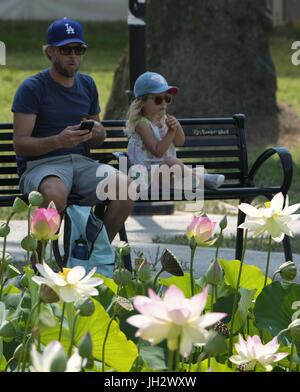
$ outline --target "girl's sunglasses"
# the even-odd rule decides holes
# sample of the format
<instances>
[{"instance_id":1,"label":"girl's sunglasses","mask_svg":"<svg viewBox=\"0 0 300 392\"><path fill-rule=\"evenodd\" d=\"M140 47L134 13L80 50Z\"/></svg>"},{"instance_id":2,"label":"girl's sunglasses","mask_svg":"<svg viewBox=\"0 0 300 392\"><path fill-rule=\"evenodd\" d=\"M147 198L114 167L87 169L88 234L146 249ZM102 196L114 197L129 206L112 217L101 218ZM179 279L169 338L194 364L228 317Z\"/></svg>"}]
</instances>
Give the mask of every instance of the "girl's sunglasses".
<instances>
[{"instance_id":1,"label":"girl's sunglasses","mask_svg":"<svg viewBox=\"0 0 300 392\"><path fill-rule=\"evenodd\" d=\"M168 104L170 104L172 101L172 96L167 94L163 95L165 96L147 96L143 97L143 100L152 99L156 105L161 105L163 102L164 101Z\"/></svg>"},{"instance_id":2,"label":"girl's sunglasses","mask_svg":"<svg viewBox=\"0 0 300 392\"><path fill-rule=\"evenodd\" d=\"M66 46L61 46L57 47L57 48L61 55L67 56L72 54L74 51L74 53L76 56L80 56L84 54L86 50L86 48L82 46L72 46L64 45Z\"/></svg>"}]
</instances>

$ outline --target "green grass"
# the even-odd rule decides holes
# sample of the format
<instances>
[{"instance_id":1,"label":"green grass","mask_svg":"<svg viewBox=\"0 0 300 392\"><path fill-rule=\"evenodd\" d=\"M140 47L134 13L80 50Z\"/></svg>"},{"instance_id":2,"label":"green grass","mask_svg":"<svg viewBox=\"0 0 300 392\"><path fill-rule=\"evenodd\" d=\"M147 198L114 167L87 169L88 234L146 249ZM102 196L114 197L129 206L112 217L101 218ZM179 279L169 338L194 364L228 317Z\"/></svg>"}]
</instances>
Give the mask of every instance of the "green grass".
<instances>
[{"instance_id":1,"label":"green grass","mask_svg":"<svg viewBox=\"0 0 300 392\"><path fill-rule=\"evenodd\" d=\"M298 66L293 65L291 61L291 57L294 52L291 48L292 42L299 40L300 32L300 26L293 24L287 26L278 28L275 29L272 36L270 49L277 75L277 99L291 106L292 109L300 116L300 80L299 76L300 70L300 65Z\"/></svg>"},{"instance_id":2,"label":"green grass","mask_svg":"<svg viewBox=\"0 0 300 392\"><path fill-rule=\"evenodd\" d=\"M30 76L49 66L49 61L42 53L42 46L45 42L45 33L50 22L1 21L0 26L0 40L6 43L7 65L0 68L0 99L1 105L0 122L12 122L12 117L10 109L14 94L21 81ZM90 22L85 24L85 39L89 46L81 69L82 72L90 74L94 79L99 90L101 107L104 111L108 100L112 84L114 71L127 45L128 37L127 32L128 28L126 24L121 22L103 23Z\"/></svg>"},{"instance_id":3,"label":"green grass","mask_svg":"<svg viewBox=\"0 0 300 392\"><path fill-rule=\"evenodd\" d=\"M45 42L45 33L50 22L0 21L0 41L5 42L7 50L7 66L0 66L0 101L1 105L0 122L12 122L10 108L14 94L21 81L44 68L48 67L49 63L46 57L42 53L42 46ZM89 74L95 79L100 95L100 103L104 112L111 89L114 71L127 45L128 39L128 28L126 23L116 22L98 23L92 22L84 24L86 40L89 45L81 70ZM278 100L290 105L292 109L300 115L300 66L294 66L291 62L292 51L291 46L293 41L299 40L300 34L300 26L292 25L285 27L276 28L272 35L270 51L276 68L278 89L277 94ZM276 159L271 159L263 168L257 179L259 184L277 184L282 176ZM291 203L299 202L300 186L300 146L296 146L290 149L292 153L294 162L294 177L290 195ZM218 212L218 202L210 201L205 203L206 212ZM249 150L249 159L250 165L261 151L258 147ZM1 216L7 215L9 209L1 209ZM237 206L237 201L227 201L231 203Z\"/></svg>"}]
</instances>

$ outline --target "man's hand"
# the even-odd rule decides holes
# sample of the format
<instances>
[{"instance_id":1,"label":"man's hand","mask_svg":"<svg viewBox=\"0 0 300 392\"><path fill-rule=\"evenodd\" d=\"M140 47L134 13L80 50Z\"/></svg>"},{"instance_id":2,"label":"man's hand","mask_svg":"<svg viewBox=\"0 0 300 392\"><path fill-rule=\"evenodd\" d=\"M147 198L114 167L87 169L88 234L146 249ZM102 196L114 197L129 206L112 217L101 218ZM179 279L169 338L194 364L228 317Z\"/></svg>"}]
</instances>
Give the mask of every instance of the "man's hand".
<instances>
[{"instance_id":1,"label":"man's hand","mask_svg":"<svg viewBox=\"0 0 300 392\"><path fill-rule=\"evenodd\" d=\"M79 130L80 124L76 125L67 127L57 135L56 136L56 140L57 148L69 148L74 147L80 144L88 141L92 139L92 133L87 130ZM94 126L93 130L96 127Z\"/></svg>"}]
</instances>

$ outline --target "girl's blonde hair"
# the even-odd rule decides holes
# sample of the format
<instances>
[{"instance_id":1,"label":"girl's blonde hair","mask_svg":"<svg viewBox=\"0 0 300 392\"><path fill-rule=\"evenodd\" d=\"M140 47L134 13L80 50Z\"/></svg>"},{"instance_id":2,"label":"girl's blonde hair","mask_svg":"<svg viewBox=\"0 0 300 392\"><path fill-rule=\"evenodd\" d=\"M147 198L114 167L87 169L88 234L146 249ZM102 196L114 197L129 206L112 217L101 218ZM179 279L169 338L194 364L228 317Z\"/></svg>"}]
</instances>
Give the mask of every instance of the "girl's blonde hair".
<instances>
[{"instance_id":1,"label":"girl's blonde hair","mask_svg":"<svg viewBox=\"0 0 300 392\"><path fill-rule=\"evenodd\" d=\"M125 132L128 135L126 136L130 136L135 132L135 128L138 123L142 117L143 115L143 99L139 98L133 101L130 106L126 116L127 118Z\"/></svg>"}]
</instances>

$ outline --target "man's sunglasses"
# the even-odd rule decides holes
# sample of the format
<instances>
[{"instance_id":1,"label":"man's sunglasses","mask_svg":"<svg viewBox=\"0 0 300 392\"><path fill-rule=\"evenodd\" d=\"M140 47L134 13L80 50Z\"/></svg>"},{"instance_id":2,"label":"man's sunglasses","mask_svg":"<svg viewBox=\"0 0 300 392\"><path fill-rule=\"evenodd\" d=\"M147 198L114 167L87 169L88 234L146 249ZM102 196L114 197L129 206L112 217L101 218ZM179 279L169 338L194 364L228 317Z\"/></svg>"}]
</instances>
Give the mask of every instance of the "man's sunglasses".
<instances>
[{"instance_id":1,"label":"man's sunglasses","mask_svg":"<svg viewBox=\"0 0 300 392\"><path fill-rule=\"evenodd\" d=\"M66 46L61 46L57 47L57 48L61 55L67 56L72 54L74 52L75 55L79 56L83 55L86 51L86 48L82 46L72 46L64 45Z\"/></svg>"},{"instance_id":2,"label":"man's sunglasses","mask_svg":"<svg viewBox=\"0 0 300 392\"><path fill-rule=\"evenodd\" d=\"M143 99L143 100L152 99L156 105L161 105L163 102L164 101L168 104L170 104L172 101L172 96L170 95L165 94L164 96L145 96Z\"/></svg>"}]
</instances>

